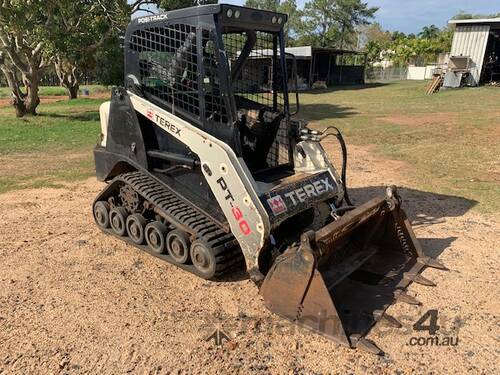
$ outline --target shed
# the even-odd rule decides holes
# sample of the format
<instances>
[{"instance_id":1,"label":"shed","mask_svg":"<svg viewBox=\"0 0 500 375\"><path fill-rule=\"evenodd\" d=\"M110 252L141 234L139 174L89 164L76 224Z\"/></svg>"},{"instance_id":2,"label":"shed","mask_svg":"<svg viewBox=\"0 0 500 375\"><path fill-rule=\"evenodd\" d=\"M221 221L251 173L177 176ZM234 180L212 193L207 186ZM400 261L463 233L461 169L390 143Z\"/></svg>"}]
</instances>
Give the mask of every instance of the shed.
<instances>
[{"instance_id":1,"label":"shed","mask_svg":"<svg viewBox=\"0 0 500 375\"><path fill-rule=\"evenodd\" d=\"M293 54L297 62L297 69L299 80L298 89L309 89L316 81L321 81L328 85L358 84L364 83L366 62L366 53L348 50L344 50L329 48L316 48L309 46L301 46L297 47L288 47L284 49L287 54ZM252 77L259 77L264 74L259 80L261 84L265 84L266 78L266 73L258 73L264 71L261 65L266 65L265 58L272 55L272 51L262 50L253 50L250 55L245 67L248 72L253 72ZM288 71L291 72L292 58L287 58ZM290 86L294 87L294 82L290 82Z\"/></svg>"},{"instance_id":2,"label":"shed","mask_svg":"<svg viewBox=\"0 0 500 375\"><path fill-rule=\"evenodd\" d=\"M295 55L297 62L298 75L309 88L315 81L323 81L328 85L357 84L364 83L365 78L366 60L366 53L357 51L336 49L332 48L317 48L309 46L302 46L298 47L286 47L285 52Z\"/></svg>"},{"instance_id":3,"label":"shed","mask_svg":"<svg viewBox=\"0 0 500 375\"><path fill-rule=\"evenodd\" d=\"M456 25L452 45L451 56L461 56L470 58L470 73L469 84L474 86L483 83L500 80L500 18L490 18L488 19L479 19L451 20L448 24Z\"/></svg>"}]
</instances>

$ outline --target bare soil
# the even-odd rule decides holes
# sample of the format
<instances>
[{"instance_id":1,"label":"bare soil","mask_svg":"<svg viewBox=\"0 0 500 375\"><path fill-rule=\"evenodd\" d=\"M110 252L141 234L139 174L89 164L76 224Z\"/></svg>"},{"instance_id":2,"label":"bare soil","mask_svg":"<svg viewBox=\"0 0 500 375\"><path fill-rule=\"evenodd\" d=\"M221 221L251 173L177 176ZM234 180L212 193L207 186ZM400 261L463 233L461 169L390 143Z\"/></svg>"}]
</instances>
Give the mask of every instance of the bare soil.
<instances>
[{"instance_id":1,"label":"bare soil","mask_svg":"<svg viewBox=\"0 0 500 375\"><path fill-rule=\"evenodd\" d=\"M41 95L40 100L42 104L47 104L65 100L69 100L67 95L55 95L53 96L42 96ZM99 99L109 98L110 94L105 92L103 93L93 93L92 95L88 96L86 97L88 98ZM0 100L0 108L5 107L11 106L11 102L10 104L11 99L9 98L3 98L1 99Z\"/></svg>"},{"instance_id":2,"label":"bare soil","mask_svg":"<svg viewBox=\"0 0 500 375\"><path fill-rule=\"evenodd\" d=\"M368 336L387 352L385 358L349 349L287 323L266 310L255 286L240 272L226 282L207 282L161 261L100 232L93 223L91 212L92 200L104 185L92 179L60 189L21 190L0 195L0 373L196 373L306 373L376 373L459 373L488 374L499 373L498 348L499 326L498 251L500 227L497 217L480 215L472 209L476 203L467 199L414 190L398 173L407 166L403 163L378 159L367 148L350 146L349 182L353 199L359 203L384 192L384 185L397 184L405 202L404 206L426 251L446 264L452 271L424 270L424 276L437 282L436 288L412 284L408 292L423 302L423 307L397 303L388 310L405 324L401 330L377 325ZM413 331L412 325L429 309L437 309L439 314L438 338L459 337L457 346L411 346L410 337L429 337L427 331ZM233 339L219 347L206 339L218 327ZM335 158L333 144L326 144Z\"/></svg>"},{"instance_id":3,"label":"bare soil","mask_svg":"<svg viewBox=\"0 0 500 375\"><path fill-rule=\"evenodd\" d=\"M46 104L55 102L68 99L68 97L66 96L41 96L40 99L41 103ZM6 107L11 106L11 99L9 98L2 98L4 99L0 99L0 108L2 107Z\"/></svg>"}]
</instances>

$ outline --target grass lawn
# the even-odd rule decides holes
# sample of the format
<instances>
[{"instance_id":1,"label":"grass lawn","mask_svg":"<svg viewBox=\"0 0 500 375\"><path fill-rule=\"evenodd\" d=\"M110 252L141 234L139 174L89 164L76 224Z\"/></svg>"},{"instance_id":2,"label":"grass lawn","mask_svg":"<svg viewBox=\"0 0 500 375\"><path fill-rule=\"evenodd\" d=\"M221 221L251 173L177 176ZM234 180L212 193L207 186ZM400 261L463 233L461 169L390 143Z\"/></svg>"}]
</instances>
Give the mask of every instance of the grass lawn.
<instances>
[{"instance_id":1,"label":"grass lawn","mask_svg":"<svg viewBox=\"0 0 500 375\"><path fill-rule=\"evenodd\" d=\"M13 109L9 107L0 108L0 160L2 164L0 179L0 193L13 189L48 186L59 186L62 181L71 181L88 177L94 174L94 168L92 154L92 147L96 144L100 129L98 107L105 100L97 99L78 99L73 101L65 100L40 105L38 109L39 115L35 117L15 118Z\"/></svg>"},{"instance_id":2,"label":"grass lawn","mask_svg":"<svg viewBox=\"0 0 500 375\"><path fill-rule=\"evenodd\" d=\"M426 82L403 81L385 85L380 84L317 91L301 94L301 116L315 122L319 128L334 124L341 129L349 143L374 146L374 150L382 156L407 162L407 174L418 188L428 191L465 197L479 202L478 209L484 212L500 212L500 88L487 87L442 91L429 97L425 95Z\"/></svg>"},{"instance_id":3,"label":"grass lawn","mask_svg":"<svg viewBox=\"0 0 500 375\"><path fill-rule=\"evenodd\" d=\"M425 82L402 81L397 83L348 87L317 91L301 94L301 116L314 122L319 128L334 124L342 130L348 143L371 146L375 152L384 157L407 162L405 172L416 188L427 191L458 196L478 201L478 209L484 212L500 212L500 89L492 87L443 91L431 96L425 96ZM99 132L98 107L104 99L88 99L66 100L39 105L39 116L16 119L13 110L9 107L0 108L0 160L2 164L0 179L0 192L27 187L56 186L62 182L85 178L94 174L91 149L96 143ZM56 92L59 96L58 88L50 88L44 92Z\"/></svg>"}]
</instances>

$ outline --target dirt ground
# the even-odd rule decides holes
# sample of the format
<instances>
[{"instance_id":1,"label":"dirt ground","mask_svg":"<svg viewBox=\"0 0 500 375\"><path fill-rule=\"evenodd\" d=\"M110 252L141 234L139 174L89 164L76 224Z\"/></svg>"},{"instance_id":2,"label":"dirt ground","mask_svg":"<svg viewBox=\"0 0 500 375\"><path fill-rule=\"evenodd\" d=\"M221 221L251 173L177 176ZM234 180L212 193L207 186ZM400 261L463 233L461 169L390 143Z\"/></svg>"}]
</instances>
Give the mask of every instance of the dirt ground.
<instances>
[{"instance_id":1,"label":"dirt ground","mask_svg":"<svg viewBox=\"0 0 500 375\"><path fill-rule=\"evenodd\" d=\"M54 95L52 96L42 96L41 95L40 100L42 104L47 104L56 102L69 99L68 98L68 96L64 95ZM86 97L88 98L99 99L109 98L110 94L105 92L101 93L93 93L92 95L88 96ZM11 99L9 98L4 98L0 99L0 108L4 107L8 107L11 106Z\"/></svg>"},{"instance_id":2,"label":"dirt ground","mask_svg":"<svg viewBox=\"0 0 500 375\"><path fill-rule=\"evenodd\" d=\"M383 185L395 183L400 186L406 209L425 250L445 263L452 271L424 270L424 276L437 282L436 288L412 284L408 292L423 302L423 307L397 303L388 310L405 324L402 330L378 325L368 336L388 353L383 357L348 349L285 322L266 310L255 286L241 273L227 282L207 282L180 270L100 232L93 223L90 206L102 185L93 179L61 189L20 190L0 195L0 373L149 373L274 373L278 374L359 373L389 374L412 373L499 374L499 306L498 251L500 227L497 217L480 215L472 209L476 202L464 199L414 190L400 175L406 164L374 158L369 149L350 146L349 182L354 200L358 203L383 192ZM449 337L459 340L457 346L409 345L412 337L428 337L428 332L413 331L412 325L429 309L438 309L439 340ZM233 339L220 347L205 339L218 327Z\"/></svg>"}]
</instances>

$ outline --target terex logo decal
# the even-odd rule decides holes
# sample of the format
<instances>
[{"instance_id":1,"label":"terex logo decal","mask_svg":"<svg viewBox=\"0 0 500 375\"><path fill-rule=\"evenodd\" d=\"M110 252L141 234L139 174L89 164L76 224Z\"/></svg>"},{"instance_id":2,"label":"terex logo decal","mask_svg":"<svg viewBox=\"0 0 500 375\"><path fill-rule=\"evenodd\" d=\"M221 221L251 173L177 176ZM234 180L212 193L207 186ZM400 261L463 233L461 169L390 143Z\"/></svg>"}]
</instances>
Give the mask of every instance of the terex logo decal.
<instances>
[{"instance_id":1,"label":"terex logo decal","mask_svg":"<svg viewBox=\"0 0 500 375\"><path fill-rule=\"evenodd\" d=\"M287 193L283 195L290 199L293 205L296 205L300 203L305 202L308 198L321 196L323 194L330 191L334 191L335 189L328 178L325 178L309 184L304 185L304 186Z\"/></svg>"},{"instance_id":2,"label":"terex logo decal","mask_svg":"<svg viewBox=\"0 0 500 375\"><path fill-rule=\"evenodd\" d=\"M148 119L149 118L151 112L151 116L155 115L155 121L165 128L171 133L176 136L180 137L181 129L164 118L157 114L155 114L150 110L148 110L147 115Z\"/></svg>"},{"instance_id":3,"label":"terex logo decal","mask_svg":"<svg viewBox=\"0 0 500 375\"><path fill-rule=\"evenodd\" d=\"M273 212L275 214L279 214L287 211L287 207L283 199L280 195L278 195L267 199L267 201L269 206Z\"/></svg>"},{"instance_id":4,"label":"terex logo decal","mask_svg":"<svg viewBox=\"0 0 500 375\"><path fill-rule=\"evenodd\" d=\"M281 190L274 193L275 195L267 198L267 205L275 216L291 210L292 211L312 198L320 198L326 194L326 193L335 192L336 188L331 178L323 175L315 180L307 180L301 187L293 186L289 186Z\"/></svg>"}]
</instances>

